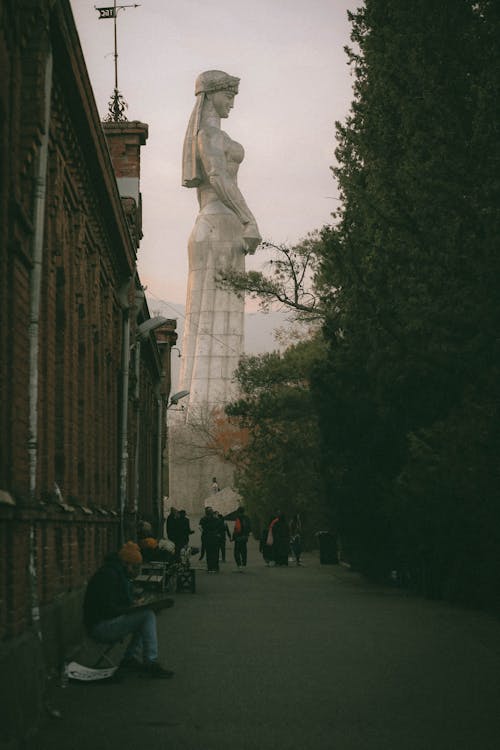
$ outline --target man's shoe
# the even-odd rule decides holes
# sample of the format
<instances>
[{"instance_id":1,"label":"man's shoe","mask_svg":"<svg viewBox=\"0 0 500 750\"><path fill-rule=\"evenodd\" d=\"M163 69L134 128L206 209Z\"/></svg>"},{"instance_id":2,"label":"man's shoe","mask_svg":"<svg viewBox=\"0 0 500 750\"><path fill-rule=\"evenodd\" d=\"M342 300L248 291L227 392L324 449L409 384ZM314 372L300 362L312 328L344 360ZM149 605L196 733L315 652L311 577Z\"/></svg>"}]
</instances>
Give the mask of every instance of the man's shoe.
<instances>
[{"instance_id":1,"label":"man's shoe","mask_svg":"<svg viewBox=\"0 0 500 750\"><path fill-rule=\"evenodd\" d=\"M126 671L143 672L145 668L144 664L136 659L132 658L123 658L119 665L119 671Z\"/></svg>"},{"instance_id":2,"label":"man's shoe","mask_svg":"<svg viewBox=\"0 0 500 750\"><path fill-rule=\"evenodd\" d=\"M159 612L164 609L172 607L175 603L174 599L169 597L165 597L157 601L153 600L147 605L155 612Z\"/></svg>"},{"instance_id":3,"label":"man's shoe","mask_svg":"<svg viewBox=\"0 0 500 750\"><path fill-rule=\"evenodd\" d=\"M175 673L171 670L167 669L163 667L157 662L152 662L146 666L146 672L147 676L154 678L164 679L168 679L173 677Z\"/></svg>"}]
</instances>

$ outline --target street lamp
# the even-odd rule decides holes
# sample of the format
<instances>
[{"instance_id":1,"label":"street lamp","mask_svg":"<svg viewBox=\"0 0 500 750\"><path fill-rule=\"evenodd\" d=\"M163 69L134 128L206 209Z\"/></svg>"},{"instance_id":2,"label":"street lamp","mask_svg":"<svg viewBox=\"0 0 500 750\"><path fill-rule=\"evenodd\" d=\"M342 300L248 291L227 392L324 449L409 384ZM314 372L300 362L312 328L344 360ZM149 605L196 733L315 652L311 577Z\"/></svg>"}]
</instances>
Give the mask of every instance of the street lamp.
<instances>
[{"instance_id":1,"label":"street lamp","mask_svg":"<svg viewBox=\"0 0 500 750\"><path fill-rule=\"evenodd\" d=\"M169 320L162 316L156 316L145 321L138 326L136 330L136 334L138 339L144 339L148 336L151 331L155 330L165 324Z\"/></svg>"},{"instance_id":2,"label":"street lamp","mask_svg":"<svg viewBox=\"0 0 500 750\"><path fill-rule=\"evenodd\" d=\"M176 406L180 400L184 398L189 395L190 392L187 390L182 390L178 392L171 396L169 404L166 409L170 409L172 406Z\"/></svg>"}]
</instances>

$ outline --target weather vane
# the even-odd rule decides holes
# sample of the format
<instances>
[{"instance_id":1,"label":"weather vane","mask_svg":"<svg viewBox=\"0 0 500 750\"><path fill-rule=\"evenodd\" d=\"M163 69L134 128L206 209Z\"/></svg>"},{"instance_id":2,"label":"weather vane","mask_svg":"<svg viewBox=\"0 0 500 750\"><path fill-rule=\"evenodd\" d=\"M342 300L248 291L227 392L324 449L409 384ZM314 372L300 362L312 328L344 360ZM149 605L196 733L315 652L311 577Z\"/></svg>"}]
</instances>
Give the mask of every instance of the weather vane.
<instances>
[{"instance_id":1,"label":"weather vane","mask_svg":"<svg viewBox=\"0 0 500 750\"><path fill-rule=\"evenodd\" d=\"M117 15L119 10L124 10L131 7L136 8L140 4L117 5L116 0L114 0L114 5L109 7L94 7L99 13L99 19L114 19L114 58L115 80L114 90L108 105L108 114L106 121L111 122L126 121L125 111L128 106L118 88L118 62L117 39Z\"/></svg>"}]
</instances>

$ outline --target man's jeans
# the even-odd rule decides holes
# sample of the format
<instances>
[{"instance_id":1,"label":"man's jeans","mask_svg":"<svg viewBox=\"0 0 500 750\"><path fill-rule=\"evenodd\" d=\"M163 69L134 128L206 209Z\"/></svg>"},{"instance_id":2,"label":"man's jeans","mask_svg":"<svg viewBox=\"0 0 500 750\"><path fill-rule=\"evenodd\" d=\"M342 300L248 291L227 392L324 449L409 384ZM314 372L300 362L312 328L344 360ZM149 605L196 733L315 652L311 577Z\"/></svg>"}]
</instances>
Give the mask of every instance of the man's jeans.
<instances>
[{"instance_id":1,"label":"man's jeans","mask_svg":"<svg viewBox=\"0 0 500 750\"><path fill-rule=\"evenodd\" d=\"M148 663L158 660L158 648L156 618L155 613L147 608L136 612L124 614L112 619L99 622L91 629L91 636L96 640L103 642L112 642L117 641L129 634L134 634L124 654L124 659L135 659Z\"/></svg>"},{"instance_id":2,"label":"man's jeans","mask_svg":"<svg viewBox=\"0 0 500 750\"><path fill-rule=\"evenodd\" d=\"M234 542L234 558L236 563L238 567L246 566L247 562L247 539L236 539Z\"/></svg>"}]
</instances>

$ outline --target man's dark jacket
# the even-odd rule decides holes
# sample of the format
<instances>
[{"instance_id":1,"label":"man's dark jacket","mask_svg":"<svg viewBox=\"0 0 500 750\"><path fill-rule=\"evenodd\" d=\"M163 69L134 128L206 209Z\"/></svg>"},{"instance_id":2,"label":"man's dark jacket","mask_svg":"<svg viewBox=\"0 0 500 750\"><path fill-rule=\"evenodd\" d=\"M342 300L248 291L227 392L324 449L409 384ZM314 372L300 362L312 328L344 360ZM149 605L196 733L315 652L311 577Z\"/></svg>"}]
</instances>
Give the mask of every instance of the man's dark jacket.
<instances>
[{"instance_id":1,"label":"man's dark jacket","mask_svg":"<svg viewBox=\"0 0 500 750\"><path fill-rule=\"evenodd\" d=\"M250 522L247 516L243 513L239 513L237 517L240 522L240 528L237 532L236 527L233 531L233 537L234 541L247 541L251 531L251 527Z\"/></svg>"},{"instance_id":2,"label":"man's dark jacket","mask_svg":"<svg viewBox=\"0 0 500 750\"><path fill-rule=\"evenodd\" d=\"M213 515L206 515L201 518L199 523L202 530L202 535L212 538L217 538L219 533L219 522L217 517Z\"/></svg>"},{"instance_id":3,"label":"man's dark jacket","mask_svg":"<svg viewBox=\"0 0 500 750\"><path fill-rule=\"evenodd\" d=\"M179 539L180 526L179 522L180 518L172 513L167 516L166 528L167 534L168 539L176 544L178 543Z\"/></svg>"},{"instance_id":4,"label":"man's dark jacket","mask_svg":"<svg viewBox=\"0 0 500 750\"><path fill-rule=\"evenodd\" d=\"M83 604L84 624L87 631L91 631L94 625L102 621L112 619L126 612L133 603L133 593L131 581L127 578L124 566L116 555L108 558L100 569L93 575L88 584Z\"/></svg>"}]
</instances>

